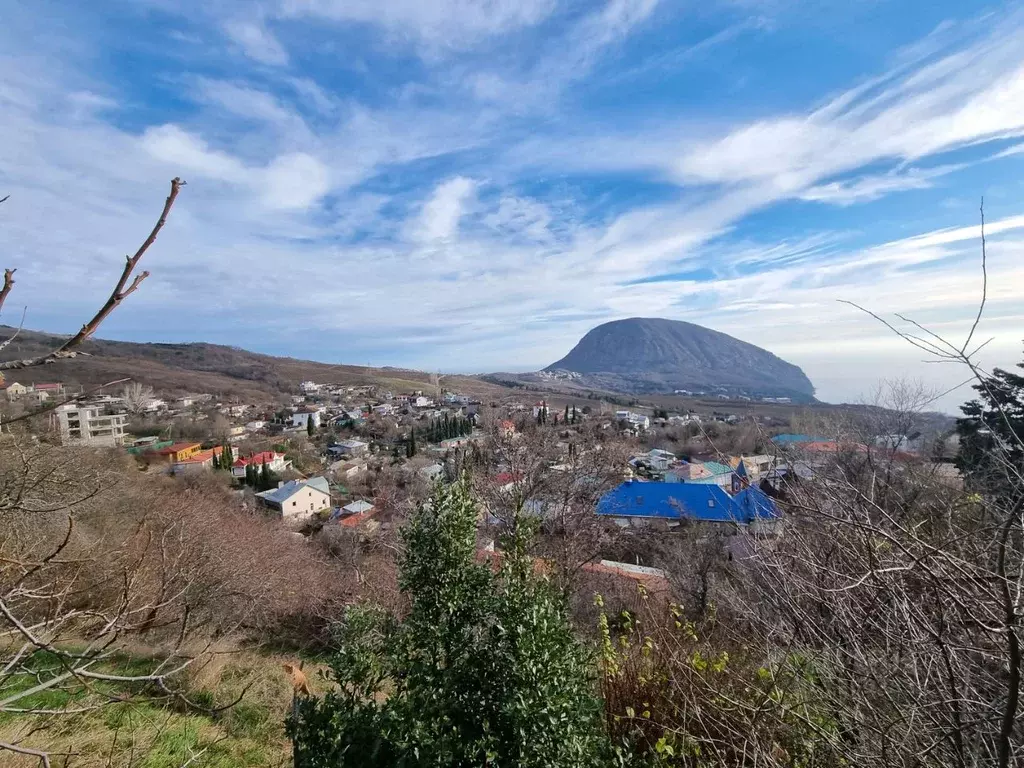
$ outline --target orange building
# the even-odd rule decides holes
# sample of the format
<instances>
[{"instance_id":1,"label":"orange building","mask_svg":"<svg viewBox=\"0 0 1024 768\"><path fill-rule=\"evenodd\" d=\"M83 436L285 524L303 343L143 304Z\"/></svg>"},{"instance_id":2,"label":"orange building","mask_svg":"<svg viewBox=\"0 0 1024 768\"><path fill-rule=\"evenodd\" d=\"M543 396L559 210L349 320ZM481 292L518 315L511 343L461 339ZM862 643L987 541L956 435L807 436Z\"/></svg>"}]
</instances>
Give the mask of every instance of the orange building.
<instances>
[{"instance_id":1,"label":"orange building","mask_svg":"<svg viewBox=\"0 0 1024 768\"><path fill-rule=\"evenodd\" d=\"M158 456L162 460L172 463L176 463L184 461L193 457L202 451L202 444L199 442L177 442L156 451L154 455Z\"/></svg>"}]
</instances>

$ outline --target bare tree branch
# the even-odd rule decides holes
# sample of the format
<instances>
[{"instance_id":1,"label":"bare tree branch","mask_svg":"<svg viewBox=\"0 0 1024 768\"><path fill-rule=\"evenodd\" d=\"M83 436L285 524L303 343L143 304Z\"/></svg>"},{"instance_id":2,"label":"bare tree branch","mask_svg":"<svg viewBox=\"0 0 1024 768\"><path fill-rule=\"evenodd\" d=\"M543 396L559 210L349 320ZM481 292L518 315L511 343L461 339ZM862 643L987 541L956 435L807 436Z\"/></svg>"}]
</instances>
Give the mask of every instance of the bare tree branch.
<instances>
[{"instance_id":1,"label":"bare tree branch","mask_svg":"<svg viewBox=\"0 0 1024 768\"><path fill-rule=\"evenodd\" d=\"M11 291L15 282L13 276L17 269L10 268L4 269L4 281L2 289L0 289L0 310L2 310L3 305L8 295Z\"/></svg>"},{"instance_id":2,"label":"bare tree branch","mask_svg":"<svg viewBox=\"0 0 1024 768\"><path fill-rule=\"evenodd\" d=\"M971 329L960 351L965 354L980 321L985 307L987 292L987 265L984 210L984 198L982 197L980 206L981 230L981 265L983 281L982 291L982 295L977 314Z\"/></svg>"},{"instance_id":3,"label":"bare tree branch","mask_svg":"<svg viewBox=\"0 0 1024 768\"><path fill-rule=\"evenodd\" d=\"M67 340L58 348L46 354L37 357L0 363L0 370L20 369L49 363L76 356L75 348L92 336L106 318L127 296L136 291L149 274L147 270L133 277L134 270L163 227L180 190L185 182L176 176L171 182L171 190L166 200L160 216L149 235L133 256L126 256L126 262L121 275L109 298L92 319L87 322L76 335ZM10 289L8 284L14 282L7 279L14 270L7 270L5 274L5 287L0 293L0 307Z\"/></svg>"},{"instance_id":4,"label":"bare tree branch","mask_svg":"<svg viewBox=\"0 0 1024 768\"><path fill-rule=\"evenodd\" d=\"M15 340L23 328L25 319L27 312L27 305L23 310L23 311L20 323L14 334L4 341L0 342L0 350L2 350ZM0 304L2 304L1 300Z\"/></svg>"},{"instance_id":5,"label":"bare tree branch","mask_svg":"<svg viewBox=\"0 0 1024 768\"><path fill-rule=\"evenodd\" d=\"M0 749L6 750L20 754L37 757L42 768L50 768L51 765L48 752L37 750L8 743L0 742Z\"/></svg>"}]
</instances>

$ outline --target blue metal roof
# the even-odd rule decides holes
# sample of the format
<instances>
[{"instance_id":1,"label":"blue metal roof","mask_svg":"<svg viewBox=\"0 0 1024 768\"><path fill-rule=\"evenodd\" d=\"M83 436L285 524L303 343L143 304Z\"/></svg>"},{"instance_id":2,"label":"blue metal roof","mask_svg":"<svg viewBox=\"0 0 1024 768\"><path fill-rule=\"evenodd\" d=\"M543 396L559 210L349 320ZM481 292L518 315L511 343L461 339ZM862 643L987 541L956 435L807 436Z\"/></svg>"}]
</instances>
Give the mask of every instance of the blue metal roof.
<instances>
[{"instance_id":1,"label":"blue metal roof","mask_svg":"<svg viewBox=\"0 0 1024 768\"><path fill-rule=\"evenodd\" d=\"M749 486L734 496L733 501L736 506L741 509L744 517L749 520L760 518L769 519L780 517L781 513L773 500L759 488L755 486Z\"/></svg>"},{"instance_id":2,"label":"blue metal roof","mask_svg":"<svg viewBox=\"0 0 1024 768\"><path fill-rule=\"evenodd\" d=\"M597 513L601 515L669 519L689 518L703 521L749 523L752 519L778 516L778 510L770 499L757 489L755 494L747 494L740 503L717 485L693 483L675 483L628 481L605 494L598 503Z\"/></svg>"},{"instance_id":3,"label":"blue metal roof","mask_svg":"<svg viewBox=\"0 0 1024 768\"><path fill-rule=\"evenodd\" d=\"M256 494L261 498L278 504L282 504L289 498L307 485L321 491L330 496L330 489L328 481L322 477L314 477L304 480L292 480L275 489L270 490Z\"/></svg>"}]
</instances>

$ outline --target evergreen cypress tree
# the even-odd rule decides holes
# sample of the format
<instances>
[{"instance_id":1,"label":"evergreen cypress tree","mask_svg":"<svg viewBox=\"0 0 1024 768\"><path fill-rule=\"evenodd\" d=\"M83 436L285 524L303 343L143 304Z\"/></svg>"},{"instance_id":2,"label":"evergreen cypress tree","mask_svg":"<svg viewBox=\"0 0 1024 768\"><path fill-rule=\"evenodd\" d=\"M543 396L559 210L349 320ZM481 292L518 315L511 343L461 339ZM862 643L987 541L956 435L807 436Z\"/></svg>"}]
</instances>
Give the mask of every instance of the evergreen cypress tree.
<instances>
[{"instance_id":1,"label":"evergreen cypress tree","mask_svg":"<svg viewBox=\"0 0 1024 768\"><path fill-rule=\"evenodd\" d=\"M271 490L271 484L270 474L265 460L264 460L261 465L258 483L260 492L261 491Z\"/></svg>"},{"instance_id":2,"label":"evergreen cypress tree","mask_svg":"<svg viewBox=\"0 0 1024 768\"><path fill-rule=\"evenodd\" d=\"M213 455L212 466L213 470L217 471L221 468L220 465L220 458L215 450Z\"/></svg>"},{"instance_id":3,"label":"evergreen cypress tree","mask_svg":"<svg viewBox=\"0 0 1024 768\"><path fill-rule=\"evenodd\" d=\"M310 437L314 436L316 429L314 421L311 413L307 418L307 435Z\"/></svg>"},{"instance_id":4,"label":"evergreen cypress tree","mask_svg":"<svg viewBox=\"0 0 1024 768\"><path fill-rule=\"evenodd\" d=\"M565 407L563 423L568 425L570 417L569 404L567 403Z\"/></svg>"},{"instance_id":5,"label":"evergreen cypress tree","mask_svg":"<svg viewBox=\"0 0 1024 768\"><path fill-rule=\"evenodd\" d=\"M251 462L245 465L245 476L244 483L248 486L256 488L256 473L253 465Z\"/></svg>"},{"instance_id":6,"label":"evergreen cypress tree","mask_svg":"<svg viewBox=\"0 0 1024 768\"><path fill-rule=\"evenodd\" d=\"M230 444L225 443L222 447L222 451L220 464L220 468L230 471L234 462L233 452Z\"/></svg>"}]
</instances>

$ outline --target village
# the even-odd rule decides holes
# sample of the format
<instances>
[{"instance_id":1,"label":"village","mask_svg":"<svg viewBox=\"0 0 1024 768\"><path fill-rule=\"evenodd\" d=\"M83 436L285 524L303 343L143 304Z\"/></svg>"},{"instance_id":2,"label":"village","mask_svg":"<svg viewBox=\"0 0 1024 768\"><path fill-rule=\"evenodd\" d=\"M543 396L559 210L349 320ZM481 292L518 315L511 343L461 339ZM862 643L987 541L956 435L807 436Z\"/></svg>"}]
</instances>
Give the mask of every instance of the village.
<instances>
[{"instance_id":1,"label":"village","mask_svg":"<svg viewBox=\"0 0 1024 768\"><path fill-rule=\"evenodd\" d=\"M841 454L886 454L902 463L924 463L949 473L949 462L931 461L922 436L874 434L863 441L790 433L786 422L725 412L670 412L664 408L624 409L593 401L487 402L440 386L397 393L374 385L358 386L303 381L284 403L245 404L202 394L162 398L150 388L129 382L120 393L92 394L70 391L60 383L5 385L7 418L26 408L47 414L41 437L71 448L122 450L144 471L176 477L186 483L198 477L220 478L252 512L277 518L298 537L337 527L363 538L399 527L413 506L425 500L435 482L450 482L468 468L477 476L485 513L481 521L481 546L493 548L505 512L514 508L536 514L552 537L571 537L564 518L573 516L574 526L625 532L654 526L668 533L694 523L728 530L730 537L772 537L783 531L788 488L802 480L812 480ZM639 549L626 549L629 562L607 559L622 551L608 545L587 568L602 567L633 579L663 578L660 570L641 567ZM954 443L943 447L948 456L956 452Z\"/></svg>"}]
</instances>

